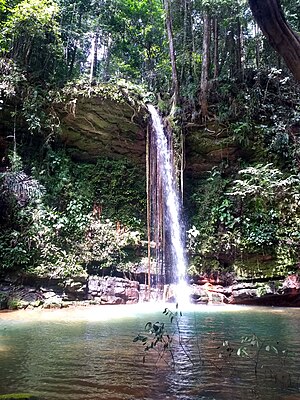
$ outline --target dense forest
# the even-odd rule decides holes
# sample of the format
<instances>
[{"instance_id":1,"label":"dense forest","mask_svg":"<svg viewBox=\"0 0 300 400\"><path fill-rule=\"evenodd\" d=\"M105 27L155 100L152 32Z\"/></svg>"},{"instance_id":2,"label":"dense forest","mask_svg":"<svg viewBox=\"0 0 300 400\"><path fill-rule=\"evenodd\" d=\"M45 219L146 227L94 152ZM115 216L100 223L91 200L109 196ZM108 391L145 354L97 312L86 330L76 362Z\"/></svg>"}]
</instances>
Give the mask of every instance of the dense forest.
<instances>
[{"instance_id":1,"label":"dense forest","mask_svg":"<svg viewBox=\"0 0 300 400\"><path fill-rule=\"evenodd\" d=\"M299 268L300 212L299 194L300 132L299 82L300 78L300 6L299 0L266 1L218 0L0 0L0 180L0 272L4 274L21 271L42 276L65 277L105 271L137 271L147 258L147 220L146 167L129 157L99 156L92 159L78 160L61 140L61 126L56 104L63 104L70 94L85 92L88 98L92 92L121 103L138 104L141 110L149 100L157 106L174 135L175 154L186 217L186 235L190 274L217 271L226 271L252 277L284 276ZM143 110L144 126L146 131L147 119Z\"/></svg>"}]
</instances>

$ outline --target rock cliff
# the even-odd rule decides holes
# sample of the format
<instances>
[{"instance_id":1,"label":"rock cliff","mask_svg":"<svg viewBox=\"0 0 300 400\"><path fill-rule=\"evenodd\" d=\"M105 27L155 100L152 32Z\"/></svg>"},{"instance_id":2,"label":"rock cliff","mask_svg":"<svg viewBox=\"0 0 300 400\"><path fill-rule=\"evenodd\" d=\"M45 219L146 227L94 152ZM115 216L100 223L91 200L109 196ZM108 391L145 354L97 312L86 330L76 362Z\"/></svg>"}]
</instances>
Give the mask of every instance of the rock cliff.
<instances>
[{"instance_id":1,"label":"rock cliff","mask_svg":"<svg viewBox=\"0 0 300 400\"><path fill-rule=\"evenodd\" d=\"M54 104L54 110L60 122L60 135L61 139L74 159L91 162L100 157L107 156L113 158L126 157L139 164L145 164L145 147L147 128L147 110L141 98L133 91L121 86L115 86L107 84L93 87L89 89L78 86L64 91L63 100Z\"/></svg>"}]
</instances>

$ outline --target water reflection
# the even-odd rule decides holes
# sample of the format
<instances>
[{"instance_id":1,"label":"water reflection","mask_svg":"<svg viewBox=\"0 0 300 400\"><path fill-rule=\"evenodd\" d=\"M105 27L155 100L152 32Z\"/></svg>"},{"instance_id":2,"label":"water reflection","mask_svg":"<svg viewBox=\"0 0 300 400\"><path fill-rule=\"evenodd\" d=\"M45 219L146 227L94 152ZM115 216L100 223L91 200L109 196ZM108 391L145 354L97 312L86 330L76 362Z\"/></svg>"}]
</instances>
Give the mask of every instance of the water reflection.
<instances>
[{"instance_id":1,"label":"water reflection","mask_svg":"<svg viewBox=\"0 0 300 400\"><path fill-rule=\"evenodd\" d=\"M300 339L298 334L300 326L300 309L276 309L241 307L200 307L184 311L178 330L162 313L163 306L159 306L154 313L150 305L142 307L96 307L37 312L0 313L0 394L16 392L31 392L46 400L96 399L123 400L151 399L190 400L208 400L287 399L289 395L299 396L299 363ZM133 336L142 331L146 321L164 321L174 336L173 349L175 367L169 365L171 357L158 360L157 354L150 354L145 365L142 361L143 347L133 341ZM275 344L279 352L286 349L294 353L286 359L275 354L270 355L264 350L259 355L259 371L254 371L255 359L240 358L236 356L237 341L241 336L255 334L263 341L265 350L267 341ZM234 343L235 348L231 355L222 342Z\"/></svg>"}]
</instances>

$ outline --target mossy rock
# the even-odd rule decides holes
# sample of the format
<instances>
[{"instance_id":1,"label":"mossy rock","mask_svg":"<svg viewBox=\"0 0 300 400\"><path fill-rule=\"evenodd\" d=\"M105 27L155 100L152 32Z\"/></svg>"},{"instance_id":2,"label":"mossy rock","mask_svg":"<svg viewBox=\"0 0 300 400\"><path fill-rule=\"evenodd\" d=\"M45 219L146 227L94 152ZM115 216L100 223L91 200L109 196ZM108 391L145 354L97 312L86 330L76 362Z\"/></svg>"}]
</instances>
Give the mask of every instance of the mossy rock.
<instances>
[{"instance_id":1,"label":"mossy rock","mask_svg":"<svg viewBox=\"0 0 300 400\"><path fill-rule=\"evenodd\" d=\"M7 307L8 299L8 295L6 293L0 292L0 310L6 309Z\"/></svg>"},{"instance_id":2,"label":"mossy rock","mask_svg":"<svg viewBox=\"0 0 300 400\"><path fill-rule=\"evenodd\" d=\"M16 310L20 309L25 308L23 302L19 298L11 297L8 300L7 304L7 308L10 310ZM0 398L1 400L1 396Z\"/></svg>"},{"instance_id":3,"label":"mossy rock","mask_svg":"<svg viewBox=\"0 0 300 400\"><path fill-rule=\"evenodd\" d=\"M253 256L249 255L244 257L244 259L240 261L235 260L233 267L236 274L238 278L255 278L253 279L262 278L271 278L277 275L276 266L276 259L271 256L265 256L259 255Z\"/></svg>"},{"instance_id":4,"label":"mossy rock","mask_svg":"<svg viewBox=\"0 0 300 400\"><path fill-rule=\"evenodd\" d=\"M11 394L8 394L0 395L0 400L4 399L9 400L17 400L21 399L26 400L39 400L37 397L27 393L15 393Z\"/></svg>"}]
</instances>

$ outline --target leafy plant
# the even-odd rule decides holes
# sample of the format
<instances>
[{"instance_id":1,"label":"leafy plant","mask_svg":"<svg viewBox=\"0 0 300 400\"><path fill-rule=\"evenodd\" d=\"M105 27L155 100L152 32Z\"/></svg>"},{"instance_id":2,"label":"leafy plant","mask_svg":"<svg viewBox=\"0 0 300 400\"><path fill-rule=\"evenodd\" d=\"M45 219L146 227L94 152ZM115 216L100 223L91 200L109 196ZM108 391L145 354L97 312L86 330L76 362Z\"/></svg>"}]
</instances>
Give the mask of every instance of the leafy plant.
<instances>
[{"instance_id":1,"label":"leafy plant","mask_svg":"<svg viewBox=\"0 0 300 400\"><path fill-rule=\"evenodd\" d=\"M140 334L136 336L133 340L134 343L140 341L144 347L144 351L147 352L153 350L157 353L157 358L156 363L163 359L168 365L167 356L168 355L172 356L171 357L173 367L175 366L174 353L174 343L173 341L175 333L168 333L165 323L159 322L158 321L154 323L148 321L145 326L145 330L147 334ZM178 309L178 305L176 305L176 311L172 312L169 308L165 308L163 314L168 317L171 324L173 323L175 324L179 339L178 340L181 347L188 358L190 358L184 347L181 341L180 336L180 331L179 324L180 318L182 314ZM143 363L147 362L146 361L146 355L143 356Z\"/></svg>"},{"instance_id":2,"label":"leafy plant","mask_svg":"<svg viewBox=\"0 0 300 400\"><path fill-rule=\"evenodd\" d=\"M206 351L207 342L202 343L203 338L200 329L192 328L189 323L186 327L182 313L178 311L177 306L175 313L167 308L162 313L169 318L167 322L147 322L144 329L146 333L138 334L132 342L141 343L144 353L142 359L143 363L148 362L154 365L162 360L170 368L179 370L181 365L188 365L189 371L194 377L198 374L203 375L203 370L208 369L210 374L214 369L218 376L241 379L245 370L249 379L249 373L253 375L253 392L258 392L257 388L267 377L280 387L293 387L293 379L288 369L288 360L293 361L293 354L288 350L282 347L279 342L270 338L260 338L255 333L235 340L224 340L219 343L213 337L209 337L209 352ZM155 355L154 360L149 355Z\"/></svg>"}]
</instances>

